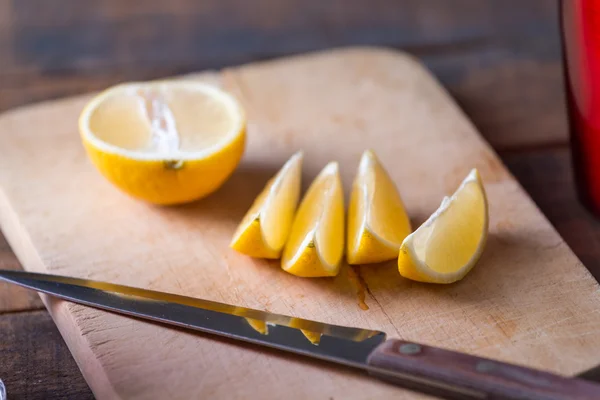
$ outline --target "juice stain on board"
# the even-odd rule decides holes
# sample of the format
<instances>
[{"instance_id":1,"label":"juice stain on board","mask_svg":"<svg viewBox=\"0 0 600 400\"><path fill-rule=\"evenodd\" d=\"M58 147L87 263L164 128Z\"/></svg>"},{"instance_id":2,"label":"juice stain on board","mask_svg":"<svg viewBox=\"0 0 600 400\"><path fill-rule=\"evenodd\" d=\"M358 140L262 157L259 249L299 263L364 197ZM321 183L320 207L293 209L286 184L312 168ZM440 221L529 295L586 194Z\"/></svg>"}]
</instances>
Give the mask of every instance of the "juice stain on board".
<instances>
[{"instance_id":1,"label":"juice stain on board","mask_svg":"<svg viewBox=\"0 0 600 400\"><path fill-rule=\"evenodd\" d=\"M367 291L366 284L362 278L359 271L360 266L350 266L347 269L347 276L349 280L354 287L356 291L357 298L359 307L363 310L369 310L369 308L365 301L366 299L366 293Z\"/></svg>"}]
</instances>

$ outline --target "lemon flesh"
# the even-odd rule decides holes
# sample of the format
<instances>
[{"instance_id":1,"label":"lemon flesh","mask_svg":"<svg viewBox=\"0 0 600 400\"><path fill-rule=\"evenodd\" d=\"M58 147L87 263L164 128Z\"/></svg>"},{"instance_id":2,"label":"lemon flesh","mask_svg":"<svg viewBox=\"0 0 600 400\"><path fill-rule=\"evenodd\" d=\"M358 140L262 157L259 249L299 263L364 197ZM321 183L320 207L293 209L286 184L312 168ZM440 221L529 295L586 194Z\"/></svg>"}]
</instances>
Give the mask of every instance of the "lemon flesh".
<instances>
[{"instance_id":1,"label":"lemon flesh","mask_svg":"<svg viewBox=\"0 0 600 400\"><path fill-rule=\"evenodd\" d=\"M443 200L441 205L435 213L413 233L406 238L402 244L398 260L398 267L401 275L412 280L435 283L451 283L462 279L474 266L480 257L486 242L488 231L488 207L486 195L479 173L474 168L451 197Z\"/></svg>"},{"instance_id":2,"label":"lemon flesh","mask_svg":"<svg viewBox=\"0 0 600 400\"><path fill-rule=\"evenodd\" d=\"M253 257L264 258L279 258L289 234L300 195L301 177L302 153L298 152L291 157L274 177L268 181L265 187L256 199L242 220L233 237L230 247L239 252Z\"/></svg>"},{"instance_id":3,"label":"lemon flesh","mask_svg":"<svg viewBox=\"0 0 600 400\"><path fill-rule=\"evenodd\" d=\"M353 185L348 212L347 260L349 264L364 264L380 262L397 258L402 242L411 231L410 221L396 187L376 156L372 151L366 151L362 156Z\"/></svg>"},{"instance_id":4,"label":"lemon flesh","mask_svg":"<svg viewBox=\"0 0 600 400\"><path fill-rule=\"evenodd\" d=\"M246 122L242 108L231 95L213 86L196 82L174 81L130 83L115 86L103 92L91 100L81 113L79 120L80 135L89 157L98 170L112 183L130 195L152 203L163 204L185 203L205 196L220 187L237 166L244 151Z\"/></svg>"},{"instance_id":5,"label":"lemon flesh","mask_svg":"<svg viewBox=\"0 0 600 400\"><path fill-rule=\"evenodd\" d=\"M309 188L299 207L293 222L289 238L284 248L281 263L282 268L289 273L303 277L315 277L334 276L338 274L344 247L344 206L343 193L338 164L334 162L327 165L315 179Z\"/></svg>"}]
</instances>

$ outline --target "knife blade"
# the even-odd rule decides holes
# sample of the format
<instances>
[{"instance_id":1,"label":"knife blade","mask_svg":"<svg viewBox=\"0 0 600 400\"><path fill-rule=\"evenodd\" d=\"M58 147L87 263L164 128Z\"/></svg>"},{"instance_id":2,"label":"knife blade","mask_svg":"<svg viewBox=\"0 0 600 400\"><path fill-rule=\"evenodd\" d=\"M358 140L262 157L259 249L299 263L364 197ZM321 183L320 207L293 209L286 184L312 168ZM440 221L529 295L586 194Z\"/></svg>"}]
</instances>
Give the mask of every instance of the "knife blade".
<instances>
[{"instance_id":1,"label":"knife blade","mask_svg":"<svg viewBox=\"0 0 600 400\"><path fill-rule=\"evenodd\" d=\"M583 379L564 377L546 372L398 339L386 339L386 334L380 331L342 326L282 315L190 297L97 281L56 275L0 270L1 280L69 301L104 310L270 347L363 370L377 377L405 388L449 399L538 399L542 400L583 399L600 399L600 385Z\"/></svg>"}]
</instances>

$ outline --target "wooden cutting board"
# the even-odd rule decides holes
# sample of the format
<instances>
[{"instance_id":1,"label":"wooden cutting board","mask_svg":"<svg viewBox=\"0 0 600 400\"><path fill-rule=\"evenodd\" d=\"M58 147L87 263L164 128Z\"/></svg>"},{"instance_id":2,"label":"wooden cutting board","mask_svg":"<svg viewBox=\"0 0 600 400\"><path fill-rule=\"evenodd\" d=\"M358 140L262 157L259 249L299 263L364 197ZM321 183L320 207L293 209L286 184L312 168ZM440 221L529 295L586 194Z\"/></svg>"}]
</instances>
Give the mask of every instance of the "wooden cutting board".
<instances>
[{"instance_id":1,"label":"wooden cutting board","mask_svg":"<svg viewBox=\"0 0 600 400\"><path fill-rule=\"evenodd\" d=\"M418 62L404 54L380 49L354 48L254 64L184 78L209 80L235 93L242 101L249 115L248 149L238 170L219 192L192 205L167 208L151 206L127 197L101 178L86 158L77 134L77 116L90 95L45 103L10 112L0 117L0 224L25 269L84 277L182 294L338 324L383 330L389 335L572 375L600 362L600 297L597 284L444 90ZM305 149L304 187L329 160L339 160L347 193L363 149L373 147L397 184L415 224L422 222L439 204L443 196L452 192L472 167L480 169L490 201L490 238L481 261L466 279L454 285L440 286L411 282L399 276L394 262L351 269L346 265L336 279L299 279L280 270L277 262L254 260L229 250L228 243L236 225L263 186L293 152ZM193 398L328 399L407 398L417 396L349 370L269 350L169 328L46 298L47 306L95 395L100 399L189 399ZM368 308L361 307L361 294Z\"/></svg>"}]
</instances>

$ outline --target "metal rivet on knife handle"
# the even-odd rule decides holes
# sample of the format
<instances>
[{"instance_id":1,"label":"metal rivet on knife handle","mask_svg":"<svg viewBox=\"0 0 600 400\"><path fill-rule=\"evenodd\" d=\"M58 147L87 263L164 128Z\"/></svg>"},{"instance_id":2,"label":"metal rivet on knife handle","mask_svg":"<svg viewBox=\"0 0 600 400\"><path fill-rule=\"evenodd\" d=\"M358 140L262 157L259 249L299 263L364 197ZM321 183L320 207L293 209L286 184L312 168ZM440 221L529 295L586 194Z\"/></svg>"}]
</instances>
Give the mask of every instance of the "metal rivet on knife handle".
<instances>
[{"instance_id":1,"label":"metal rivet on knife handle","mask_svg":"<svg viewBox=\"0 0 600 400\"><path fill-rule=\"evenodd\" d=\"M399 351L403 354L408 355L412 355L417 354L421 352L421 346L417 344L413 343L404 343L406 344L402 344L399 348Z\"/></svg>"}]
</instances>

